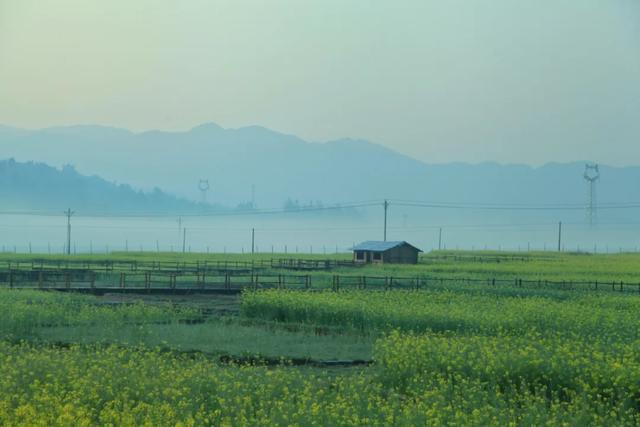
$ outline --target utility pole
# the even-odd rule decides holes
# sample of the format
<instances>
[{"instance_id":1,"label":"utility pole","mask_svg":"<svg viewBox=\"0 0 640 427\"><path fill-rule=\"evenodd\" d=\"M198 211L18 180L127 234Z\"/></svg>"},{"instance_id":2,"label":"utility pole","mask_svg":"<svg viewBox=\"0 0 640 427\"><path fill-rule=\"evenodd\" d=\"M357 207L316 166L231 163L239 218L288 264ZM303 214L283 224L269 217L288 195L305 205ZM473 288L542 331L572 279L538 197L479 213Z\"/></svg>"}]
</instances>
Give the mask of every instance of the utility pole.
<instances>
[{"instance_id":1,"label":"utility pole","mask_svg":"<svg viewBox=\"0 0 640 427\"><path fill-rule=\"evenodd\" d=\"M255 230L256 229L252 228L251 246L251 250L252 256L255 252Z\"/></svg>"},{"instance_id":2,"label":"utility pole","mask_svg":"<svg viewBox=\"0 0 640 427\"><path fill-rule=\"evenodd\" d=\"M185 253L186 253L186 227L183 228L183 233L182 252Z\"/></svg>"},{"instance_id":3,"label":"utility pole","mask_svg":"<svg viewBox=\"0 0 640 427\"><path fill-rule=\"evenodd\" d=\"M71 217L75 212L68 208L68 210L64 212L67 217L67 255L71 255Z\"/></svg>"},{"instance_id":4,"label":"utility pole","mask_svg":"<svg viewBox=\"0 0 640 427\"><path fill-rule=\"evenodd\" d=\"M562 231L562 223L561 220L558 224L558 252L562 251L561 250Z\"/></svg>"},{"instance_id":5,"label":"utility pole","mask_svg":"<svg viewBox=\"0 0 640 427\"><path fill-rule=\"evenodd\" d=\"M387 239L387 217L389 202L385 198L384 202L383 207L384 205L384 240L386 243Z\"/></svg>"},{"instance_id":6,"label":"utility pole","mask_svg":"<svg viewBox=\"0 0 640 427\"><path fill-rule=\"evenodd\" d=\"M442 228L439 228L439 233L438 246L438 250L441 250L442 246Z\"/></svg>"}]
</instances>

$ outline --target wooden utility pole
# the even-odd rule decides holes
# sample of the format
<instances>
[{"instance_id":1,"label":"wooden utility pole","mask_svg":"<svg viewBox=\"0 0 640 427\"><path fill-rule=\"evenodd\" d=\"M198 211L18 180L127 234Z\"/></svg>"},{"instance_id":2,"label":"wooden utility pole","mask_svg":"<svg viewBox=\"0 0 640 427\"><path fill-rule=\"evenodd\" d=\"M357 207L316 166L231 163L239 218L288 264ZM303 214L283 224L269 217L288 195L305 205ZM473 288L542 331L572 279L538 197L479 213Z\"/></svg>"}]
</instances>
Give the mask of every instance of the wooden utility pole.
<instances>
[{"instance_id":1,"label":"wooden utility pole","mask_svg":"<svg viewBox=\"0 0 640 427\"><path fill-rule=\"evenodd\" d=\"M184 254L186 251L186 227L183 228L183 234L182 251Z\"/></svg>"},{"instance_id":2,"label":"wooden utility pole","mask_svg":"<svg viewBox=\"0 0 640 427\"><path fill-rule=\"evenodd\" d=\"M64 212L67 217L67 255L71 255L71 217L75 212L69 208Z\"/></svg>"},{"instance_id":3,"label":"wooden utility pole","mask_svg":"<svg viewBox=\"0 0 640 427\"><path fill-rule=\"evenodd\" d=\"M441 250L442 246L442 228L439 228L439 233L438 246L438 250Z\"/></svg>"},{"instance_id":4,"label":"wooden utility pole","mask_svg":"<svg viewBox=\"0 0 640 427\"><path fill-rule=\"evenodd\" d=\"M255 252L255 230L256 229L252 228L251 241L251 250L252 256Z\"/></svg>"},{"instance_id":5,"label":"wooden utility pole","mask_svg":"<svg viewBox=\"0 0 640 427\"><path fill-rule=\"evenodd\" d=\"M383 207L384 205L384 231L383 235L385 243L387 240L387 218L389 202L385 198L384 202Z\"/></svg>"},{"instance_id":6,"label":"wooden utility pole","mask_svg":"<svg viewBox=\"0 0 640 427\"><path fill-rule=\"evenodd\" d=\"M558 224L558 252L561 252L561 248L562 232L562 223L561 220Z\"/></svg>"}]
</instances>

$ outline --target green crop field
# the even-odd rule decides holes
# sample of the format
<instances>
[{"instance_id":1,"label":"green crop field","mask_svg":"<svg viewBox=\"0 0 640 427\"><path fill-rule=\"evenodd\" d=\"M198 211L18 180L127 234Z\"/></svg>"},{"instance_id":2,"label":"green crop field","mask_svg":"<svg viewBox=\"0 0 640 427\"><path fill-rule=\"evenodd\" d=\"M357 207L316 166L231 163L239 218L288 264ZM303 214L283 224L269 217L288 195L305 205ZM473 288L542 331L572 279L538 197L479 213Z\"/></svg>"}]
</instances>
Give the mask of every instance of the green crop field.
<instances>
[{"instance_id":1,"label":"green crop field","mask_svg":"<svg viewBox=\"0 0 640 427\"><path fill-rule=\"evenodd\" d=\"M313 277L312 289L246 289L239 295L186 295L108 294L100 296L21 289L0 288L0 367L0 424L5 425L394 425L638 425L640 418L640 294L634 286L640 282L640 256L633 254L600 255L543 253L441 252L424 255L418 265L341 266L328 270L303 272ZM331 276L430 277L420 288L331 288ZM224 256L118 253L89 260L169 262L252 261L250 255ZM604 289L551 286L523 286L515 279L562 282L600 282ZM56 261L54 257L3 255L0 262ZM623 281L632 291L622 292L606 285ZM505 280L504 284L491 284L493 278ZM277 268L272 274L291 273Z\"/></svg>"}]
</instances>

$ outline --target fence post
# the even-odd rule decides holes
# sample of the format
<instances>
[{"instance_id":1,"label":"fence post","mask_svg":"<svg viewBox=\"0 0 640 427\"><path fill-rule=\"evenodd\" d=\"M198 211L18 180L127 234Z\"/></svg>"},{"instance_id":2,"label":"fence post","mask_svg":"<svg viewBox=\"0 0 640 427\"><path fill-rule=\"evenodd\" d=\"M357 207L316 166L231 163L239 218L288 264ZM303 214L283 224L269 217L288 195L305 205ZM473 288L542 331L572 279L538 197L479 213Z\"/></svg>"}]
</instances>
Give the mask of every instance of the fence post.
<instances>
[{"instance_id":1,"label":"fence post","mask_svg":"<svg viewBox=\"0 0 640 427\"><path fill-rule=\"evenodd\" d=\"M124 271L120 273L120 288L125 288L126 284L126 278L125 274L126 274Z\"/></svg>"}]
</instances>

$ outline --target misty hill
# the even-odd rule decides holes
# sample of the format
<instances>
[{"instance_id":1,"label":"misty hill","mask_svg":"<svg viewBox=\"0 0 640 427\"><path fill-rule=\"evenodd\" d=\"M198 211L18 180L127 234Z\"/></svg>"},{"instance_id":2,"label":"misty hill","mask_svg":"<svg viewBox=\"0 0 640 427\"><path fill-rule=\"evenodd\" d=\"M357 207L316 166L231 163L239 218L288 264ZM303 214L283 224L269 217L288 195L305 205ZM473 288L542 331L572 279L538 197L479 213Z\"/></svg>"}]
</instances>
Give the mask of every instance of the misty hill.
<instances>
[{"instance_id":1,"label":"misty hill","mask_svg":"<svg viewBox=\"0 0 640 427\"><path fill-rule=\"evenodd\" d=\"M167 132L155 131L136 133L121 129L98 126L71 126L30 131L0 127L0 157L13 157L19 160L44 162L57 166L72 164L80 173L97 175L149 191L155 187L176 195L194 200L199 200L198 179L208 179L211 187L207 200L233 207L251 199L251 187L255 184L255 200L258 207L281 207L286 199L330 203L387 198L472 203L585 203L586 185L582 177L584 162L565 164L549 164L536 168L525 165L475 164L427 164L367 141L346 139L322 143L310 143L297 137L254 126L237 129L226 129L211 123L183 132ZM601 166L602 179L598 185L598 199L603 202L640 201L640 167L621 168Z\"/></svg>"},{"instance_id":2,"label":"misty hill","mask_svg":"<svg viewBox=\"0 0 640 427\"><path fill-rule=\"evenodd\" d=\"M0 198L4 210L61 210L71 207L85 213L97 213L173 212L177 211L192 212L198 208L196 204L164 193L158 189L148 193L133 190L129 185L110 183L96 176L86 176L79 174L72 166L66 166L61 169L57 169L42 163L21 163L11 159L0 161Z\"/></svg>"}]
</instances>

